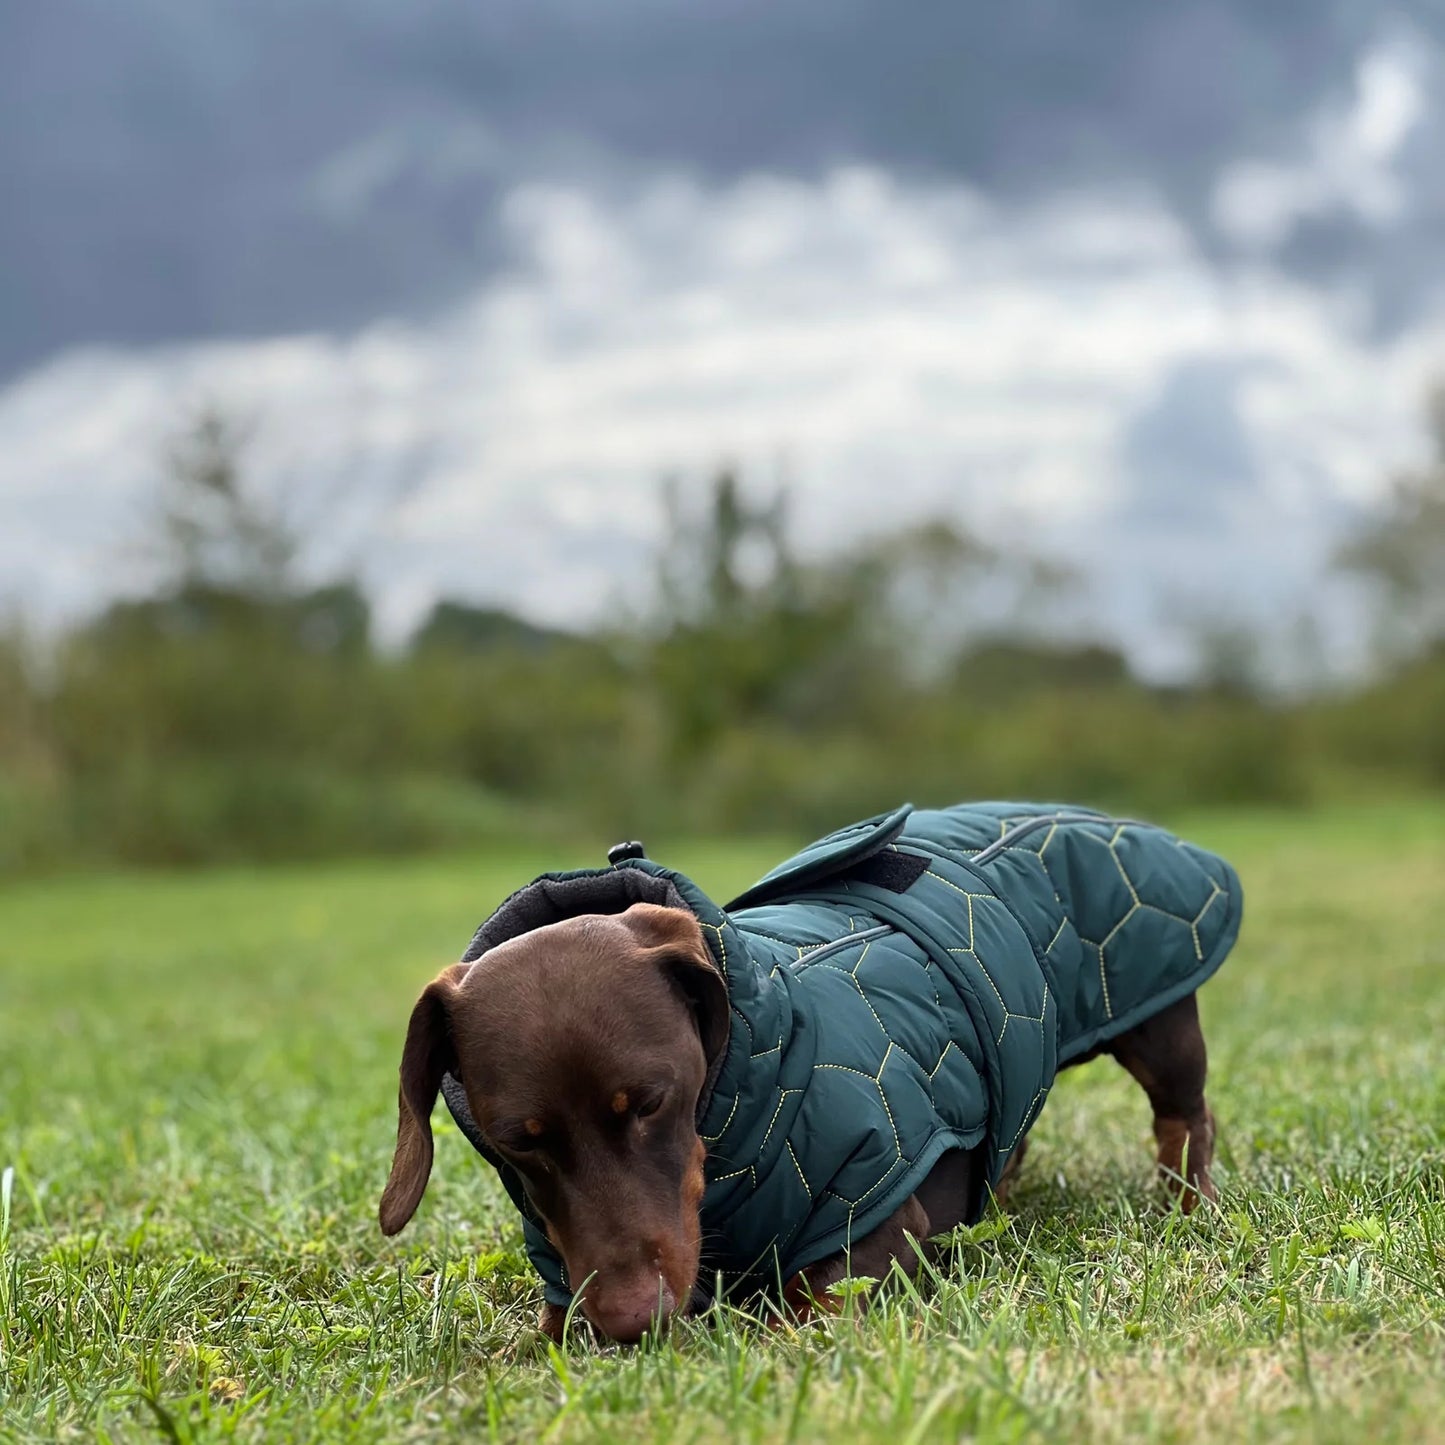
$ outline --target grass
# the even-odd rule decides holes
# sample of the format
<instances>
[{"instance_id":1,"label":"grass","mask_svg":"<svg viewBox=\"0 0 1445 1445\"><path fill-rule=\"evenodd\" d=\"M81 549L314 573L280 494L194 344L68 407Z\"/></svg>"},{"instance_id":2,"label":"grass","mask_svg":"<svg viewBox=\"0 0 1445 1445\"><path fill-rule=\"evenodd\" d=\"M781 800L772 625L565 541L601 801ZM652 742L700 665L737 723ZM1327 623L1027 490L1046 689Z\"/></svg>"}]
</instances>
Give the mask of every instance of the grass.
<instances>
[{"instance_id":1,"label":"grass","mask_svg":"<svg viewBox=\"0 0 1445 1445\"><path fill-rule=\"evenodd\" d=\"M667 1342L643 1350L549 1349L532 1328L537 1293L499 1187L439 1110L437 1173L414 1226L387 1244L373 1222L394 1131L394 1071L414 993L506 891L544 868L590 859L528 856L264 871L53 880L0 891L0 1169L13 1169L0 1196L0 1439L432 1439L920 1441L964 1438L1445 1440L1445 811L1423 805L1361 812L1205 815L1186 826L1238 863L1250 901L1242 945L1202 997L1221 1140L1219 1209L1188 1221L1165 1209L1150 1180L1148 1112L1137 1089L1106 1060L1063 1077L1043 1116L1011 1212L959 1233L935 1276L885 1293L868 1315L801 1329L762 1330L724 1310L680 1327ZM780 856L758 846L681 847L663 853L721 897Z\"/></svg>"}]
</instances>

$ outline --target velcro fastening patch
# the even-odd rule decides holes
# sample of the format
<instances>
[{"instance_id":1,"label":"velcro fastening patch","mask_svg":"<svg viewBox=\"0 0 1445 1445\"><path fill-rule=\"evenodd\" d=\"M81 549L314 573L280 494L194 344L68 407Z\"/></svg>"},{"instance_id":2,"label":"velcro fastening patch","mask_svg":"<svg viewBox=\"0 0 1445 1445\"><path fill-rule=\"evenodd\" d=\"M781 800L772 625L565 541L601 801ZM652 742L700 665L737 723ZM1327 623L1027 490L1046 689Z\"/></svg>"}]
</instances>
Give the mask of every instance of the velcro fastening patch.
<instances>
[{"instance_id":1,"label":"velcro fastening patch","mask_svg":"<svg viewBox=\"0 0 1445 1445\"><path fill-rule=\"evenodd\" d=\"M906 891L928 868L928 858L914 854L886 850L869 857L840 875L841 881L862 883L900 894Z\"/></svg>"}]
</instances>

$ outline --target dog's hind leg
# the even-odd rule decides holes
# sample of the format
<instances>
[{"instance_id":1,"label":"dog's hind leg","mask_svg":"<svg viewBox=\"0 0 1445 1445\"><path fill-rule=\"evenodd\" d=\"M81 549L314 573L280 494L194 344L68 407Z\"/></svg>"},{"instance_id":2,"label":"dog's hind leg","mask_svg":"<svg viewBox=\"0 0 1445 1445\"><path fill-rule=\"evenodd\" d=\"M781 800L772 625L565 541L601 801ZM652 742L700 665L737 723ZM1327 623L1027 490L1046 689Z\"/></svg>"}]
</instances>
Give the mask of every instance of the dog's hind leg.
<instances>
[{"instance_id":1,"label":"dog's hind leg","mask_svg":"<svg viewBox=\"0 0 1445 1445\"><path fill-rule=\"evenodd\" d=\"M1153 1110L1159 1172L1178 1199L1183 1212L1189 1213L1201 1199L1212 1201L1218 1196L1210 1175L1215 1131L1214 1120L1204 1097L1207 1060L1195 995L1191 993L1113 1040L1106 1048L1145 1090Z\"/></svg>"},{"instance_id":2,"label":"dog's hind leg","mask_svg":"<svg viewBox=\"0 0 1445 1445\"><path fill-rule=\"evenodd\" d=\"M1027 1133L1017 1144L1008 1158L997 1182L994 1187L994 1196L1000 1207L1006 1207L1010 1191L1018 1175L1029 1145L1029 1139Z\"/></svg>"}]
</instances>

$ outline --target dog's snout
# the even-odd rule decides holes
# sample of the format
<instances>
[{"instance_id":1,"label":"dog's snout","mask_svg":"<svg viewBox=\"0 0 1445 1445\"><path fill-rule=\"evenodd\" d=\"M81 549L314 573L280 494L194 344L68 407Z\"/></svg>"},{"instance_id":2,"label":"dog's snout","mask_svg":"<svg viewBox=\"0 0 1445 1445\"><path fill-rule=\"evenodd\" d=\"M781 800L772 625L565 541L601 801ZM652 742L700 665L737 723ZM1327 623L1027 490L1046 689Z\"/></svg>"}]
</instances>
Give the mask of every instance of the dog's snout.
<instances>
[{"instance_id":1,"label":"dog's snout","mask_svg":"<svg viewBox=\"0 0 1445 1445\"><path fill-rule=\"evenodd\" d=\"M583 1298L583 1311L596 1327L610 1338L621 1343L635 1343L651 1326L665 1322L677 1310L678 1302L675 1292L656 1264L646 1270L636 1271L620 1277L596 1278L587 1286Z\"/></svg>"}]
</instances>

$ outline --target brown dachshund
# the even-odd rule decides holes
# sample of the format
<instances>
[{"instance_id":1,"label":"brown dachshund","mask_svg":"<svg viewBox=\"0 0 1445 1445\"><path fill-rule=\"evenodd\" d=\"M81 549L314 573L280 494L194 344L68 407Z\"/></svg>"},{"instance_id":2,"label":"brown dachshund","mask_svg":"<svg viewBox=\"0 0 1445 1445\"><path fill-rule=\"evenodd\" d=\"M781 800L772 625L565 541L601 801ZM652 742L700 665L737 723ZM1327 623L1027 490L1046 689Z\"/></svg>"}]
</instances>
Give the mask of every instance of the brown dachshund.
<instances>
[{"instance_id":1,"label":"brown dachshund","mask_svg":"<svg viewBox=\"0 0 1445 1445\"><path fill-rule=\"evenodd\" d=\"M710 1066L727 1037L728 994L695 918L683 909L641 902L614 916L588 915L534 929L492 948L474 963L452 965L424 990L412 1014L402 1057L398 1143L379 1213L383 1232L393 1235L409 1221L425 1190L434 1157L430 1117L444 1075L462 1079L467 1103L490 1149L517 1172L536 1215L578 1286L582 1313L606 1337L626 1342L688 1307L698 1279L706 1149L694 1119ZM1093 1052L1111 1054L1144 1088L1153 1111L1159 1168L1185 1211L1216 1194L1209 1175L1215 1127L1205 1099L1206 1051L1192 992ZM985 1176L977 1149L947 1153L897 1211L850 1250L810 1265L787 1283L783 1299L799 1310L829 1305L829 1290L847 1274L884 1278L895 1260L908 1273L917 1268L916 1242L945 1233L965 1218ZM539 1326L560 1339L565 1311L547 1303ZM1014 1152L1005 1180L1023 1153L1026 1137Z\"/></svg>"}]
</instances>

